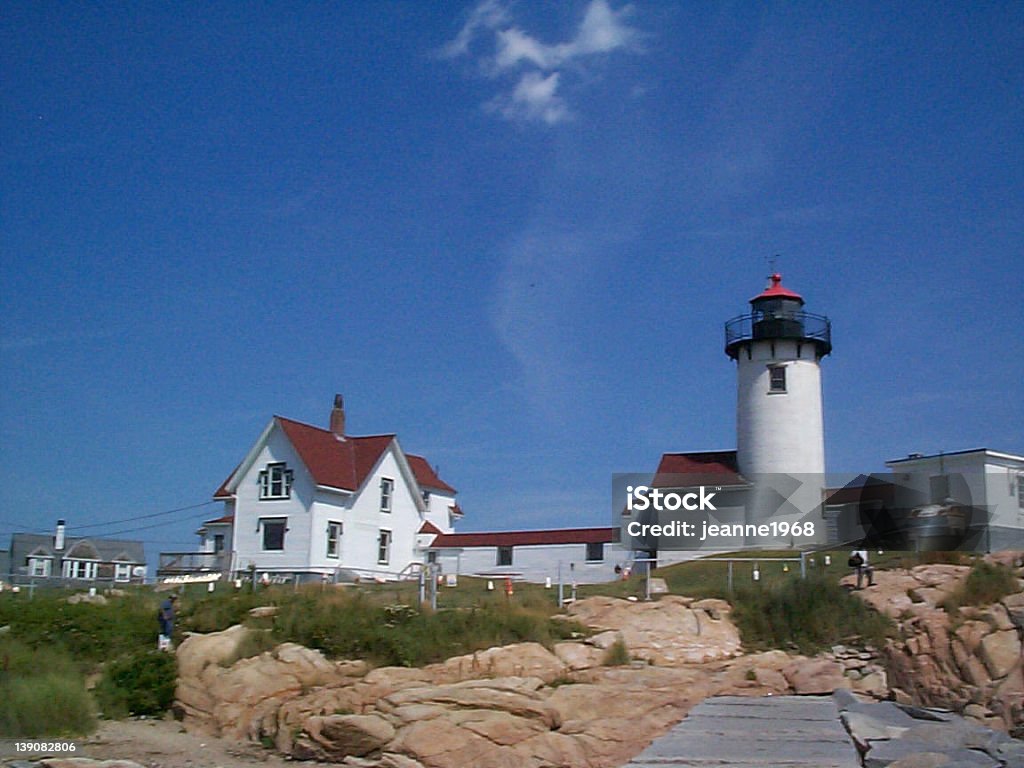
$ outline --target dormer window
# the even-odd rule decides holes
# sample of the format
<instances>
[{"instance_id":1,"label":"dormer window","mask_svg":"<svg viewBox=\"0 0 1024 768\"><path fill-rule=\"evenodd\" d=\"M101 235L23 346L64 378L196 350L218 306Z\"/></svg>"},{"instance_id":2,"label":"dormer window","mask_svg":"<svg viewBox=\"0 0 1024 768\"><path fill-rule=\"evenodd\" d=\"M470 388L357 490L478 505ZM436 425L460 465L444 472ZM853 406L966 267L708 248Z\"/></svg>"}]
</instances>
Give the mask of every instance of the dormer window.
<instances>
[{"instance_id":1,"label":"dormer window","mask_svg":"<svg viewBox=\"0 0 1024 768\"><path fill-rule=\"evenodd\" d=\"M393 479L387 478L382 478L380 486L381 493L380 502L380 512L389 513L392 511L392 498L394 487L394 483Z\"/></svg>"},{"instance_id":2,"label":"dormer window","mask_svg":"<svg viewBox=\"0 0 1024 768\"><path fill-rule=\"evenodd\" d=\"M293 479L293 471L287 468L286 462L269 463L264 470L259 473L259 499L266 500L285 499L289 498Z\"/></svg>"}]
</instances>

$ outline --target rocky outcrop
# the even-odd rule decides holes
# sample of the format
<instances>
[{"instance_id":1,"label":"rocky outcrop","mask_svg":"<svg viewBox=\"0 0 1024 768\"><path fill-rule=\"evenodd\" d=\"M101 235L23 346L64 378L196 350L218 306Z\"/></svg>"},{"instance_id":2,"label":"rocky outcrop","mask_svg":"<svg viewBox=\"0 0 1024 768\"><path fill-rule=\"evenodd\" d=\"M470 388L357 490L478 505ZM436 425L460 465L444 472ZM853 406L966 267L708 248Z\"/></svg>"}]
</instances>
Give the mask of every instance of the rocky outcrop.
<instances>
[{"instance_id":1,"label":"rocky outcrop","mask_svg":"<svg viewBox=\"0 0 1024 768\"><path fill-rule=\"evenodd\" d=\"M392 768L440 768L459 764L537 768L554 765L595 768L622 764L709 694L722 691L758 695L793 692L794 685L820 687L843 671L833 662L810 668L807 659L778 652L743 656L727 602L667 597L656 603L637 603L609 598L593 598L575 603L570 616L599 630L585 641L557 643L552 650L532 642L488 649L417 669L387 667L370 670L360 662L331 662L315 651L287 643L250 658L242 658L253 631L238 626L216 634L190 636L179 648L178 710L190 728L236 738L274 742L277 748L292 757ZM619 639L626 644L632 665L604 667L607 649Z\"/></svg>"},{"instance_id":2,"label":"rocky outcrop","mask_svg":"<svg viewBox=\"0 0 1024 768\"><path fill-rule=\"evenodd\" d=\"M740 655L741 645L738 631L729 618L731 608L726 601L711 599L695 601L690 598L668 595L656 601L638 603L610 597L594 597L572 603L567 610L568 617L593 628L605 631L592 638L591 643L605 649L621 638L632 656L658 666L672 666L721 660Z\"/></svg>"},{"instance_id":3,"label":"rocky outcrop","mask_svg":"<svg viewBox=\"0 0 1024 768\"><path fill-rule=\"evenodd\" d=\"M897 622L901 639L890 643L881 653L888 675L887 683L898 701L945 708L962 713L985 725L1024 735L1024 590L983 608L963 607L952 616L944 607L946 600L961 584L969 571L968 566L926 565L907 570L881 571L875 573L876 586L854 592L862 599ZM846 581L852 588L854 579L847 577Z\"/></svg>"},{"instance_id":4,"label":"rocky outcrop","mask_svg":"<svg viewBox=\"0 0 1024 768\"><path fill-rule=\"evenodd\" d=\"M880 586L857 593L913 630L906 640L883 650L840 645L813 659L778 651L743 655L728 603L668 596L650 604L600 597L578 601L570 608L569 617L597 631L584 641L557 643L552 650L535 643L523 643L467 654L419 669L387 667L370 670L362 662L330 661L317 652L291 644L240 661L250 631L239 627L211 635L189 637L179 649L178 707L190 728L275 744L278 750L295 758L340 762L372 768L444 768L457 765L587 768L621 765L685 715L691 707L711 695L827 694L841 688L880 699L895 694L903 701L948 706L943 698L964 685L959 676L969 669L977 697L955 702L981 721L1013 722L1020 650L1014 643L1021 606L1014 598L969 616L954 629L938 604L966 571L932 566L918 571L875 574ZM604 666L607 649L622 640L633 662L620 667Z\"/></svg>"}]
</instances>

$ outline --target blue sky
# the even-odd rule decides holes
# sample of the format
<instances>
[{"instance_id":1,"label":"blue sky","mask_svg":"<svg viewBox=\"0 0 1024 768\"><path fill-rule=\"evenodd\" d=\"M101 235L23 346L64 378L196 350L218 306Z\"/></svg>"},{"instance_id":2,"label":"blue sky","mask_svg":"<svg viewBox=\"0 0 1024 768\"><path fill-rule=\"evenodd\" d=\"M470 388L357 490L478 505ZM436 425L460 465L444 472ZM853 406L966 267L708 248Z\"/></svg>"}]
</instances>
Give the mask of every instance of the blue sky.
<instances>
[{"instance_id":1,"label":"blue sky","mask_svg":"<svg viewBox=\"0 0 1024 768\"><path fill-rule=\"evenodd\" d=\"M772 253L789 286L834 320L834 354L823 363L828 469L879 472L885 460L910 453L980 447L1024 453L1024 359L1021 269L1024 225L1024 7L1019 3L606 3L389 3L6 4L0 27L0 157L0 388L0 531L47 530L62 516L74 531L143 538L149 552L193 547L196 523L217 513L215 506L138 520L133 518L206 502L274 413L325 426L334 392L345 394L350 433L397 432L406 450L425 455L460 492L465 530L605 523L612 472L650 472L663 451L734 448L734 365L722 352L722 324L763 287Z\"/></svg>"}]
</instances>

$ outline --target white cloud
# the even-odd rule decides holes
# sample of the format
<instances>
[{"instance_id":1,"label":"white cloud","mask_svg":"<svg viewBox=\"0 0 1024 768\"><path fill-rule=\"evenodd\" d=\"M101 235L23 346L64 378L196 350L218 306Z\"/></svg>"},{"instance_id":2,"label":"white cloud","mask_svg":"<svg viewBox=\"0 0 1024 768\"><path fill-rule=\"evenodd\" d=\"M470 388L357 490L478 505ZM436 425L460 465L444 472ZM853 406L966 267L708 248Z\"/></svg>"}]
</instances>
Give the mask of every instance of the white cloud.
<instances>
[{"instance_id":1,"label":"white cloud","mask_svg":"<svg viewBox=\"0 0 1024 768\"><path fill-rule=\"evenodd\" d=\"M483 0L472 12L459 33L441 50L445 58L474 57L474 49L491 46L493 52L477 54L483 72L490 78L514 82L511 89L500 93L484 105L485 110L511 120L537 121L552 125L565 121L573 115L563 96L557 93L566 65L572 64L574 73L580 71L591 58L619 50L634 51L639 50L639 33L625 21L632 9L628 6L616 11L604 0L591 0L571 39L560 43L547 44L513 24L511 14L496 0Z\"/></svg>"},{"instance_id":2,"label":"white cloud","mask_svg":"<svg viewBox=\"0 0 1024 768\"><path fill-rule=\"evenodd\" d=\"M546 76L536 72L528 72L523 75L510 95L501 94L484 106L488 111L500 113L504 117L511 120L539 120L550 125L554 125L570 118L571 114L565 103L556 93L560 76L558 71Z\"/></svg>"},{"instance_id":3,"label":"white cloud","mask_svg":"<svg viewBox=\"0 0 1024 768\"><path fill-rule=\"evenodd\" d=\"M499 30L496 34L496 42L497 52L494 58L494 64L497 70L511 69L523 61L531 63L542 69L548 69L555 59L554 51L515 27L503 30Z\"/></svg>"},{"instance_id":4,"label":"white cloud","mask_svg":"<svg viewBox=\"0 0 1024 768\"><path fill-rule=\"evenodd\" d=\"M604 0L593 0L588 7L575 39L564 54L570 57L609 52L622 48L635 48L638 44L638 33L624 22L624 17L631 13L631 8L628 6L619 11L612 10Z\"/></svg>"},{"instance_id":5,"label":"white cloud","mask_svg":"<svg viewBox=\"0 0 1024 768\"><path fill-rule=\"evenodd\" d=\"M508 21L507 13L498 0L483 0L474 9L467 21L456 37L442 48L441 53L444 57L451 58L468 54L471 43L479 32L495 29Z\"/></svg>"}]
</instances>

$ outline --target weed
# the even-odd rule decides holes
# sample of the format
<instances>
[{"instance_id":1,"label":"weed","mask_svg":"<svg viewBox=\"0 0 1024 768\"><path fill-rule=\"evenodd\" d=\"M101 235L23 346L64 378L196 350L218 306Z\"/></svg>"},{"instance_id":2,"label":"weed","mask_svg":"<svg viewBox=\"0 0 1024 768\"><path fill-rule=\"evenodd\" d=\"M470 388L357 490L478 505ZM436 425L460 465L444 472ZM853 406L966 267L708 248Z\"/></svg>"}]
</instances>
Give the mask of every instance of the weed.
<instances>
[{"instance_id":1,"label":"weed","mask_svg":"<svg viewBox=\"0 0 1024 768\"><path fill-rule=\"evenodd\" d=\"M630 664L632 659L625 641L620 637L610 646L606 650L603 660L604 666L622 666Z\"/></svg>"},{"instance_id":2,"label":"weed","mask_svg":"<svg viewBox=\"0 0 1024 768\"><path fill-rule=\"evenodd\" d=\"M318 594L299 594L282 603L274 624L274 636L279 642L290 641L321 650L332 658L363 658L379 664L406 666L417 666L493 646L515 642L536 641L549 646L581 628L570 622L552 620L548 611L529 610L512 603L489 602L480 607L465 609L442 609L435 612L423 612L406 606L382 605L364 592L337 592Z\"/></svg>"},{"instance_id":3,"label":"weed","mask_svg":"<svg viewBox=\"0 0 1024 768\"><path fill-rule=\"evenodd\" d=\"M962 606L984 606L997 602L1004 596L1018 592L1020 588L1014 572L1005 566L979 560L974 563L963 583L944 601L943 606L949 614L955 614Z\"/></svg>"},{"instance_id":4,"label":"weed","mask_svg":"<svg viewBox=\"0 0 1024 768\"><path fill-rule=\"evenodd\" d=\"M175 655L152 650L144 650L127 655L111 662L104 668L103 676L94 692L106 718L123 717L129 715L157 715L166 711L173 701L177 672Z\"/></svg>"},{"instance_id":5,"label":"weed","mask_svg":"<svg viewBox=\"0 0 1024 768\"><path fill-rule=\"evenodd\" d=\"M0 736L26 738L86 734L95 728L95 717L92 702L86 690L78 666L66 652L58 648L33 649L24 643L12 638L3 638L0 642Z\"/></svg>"}]
</instances>

